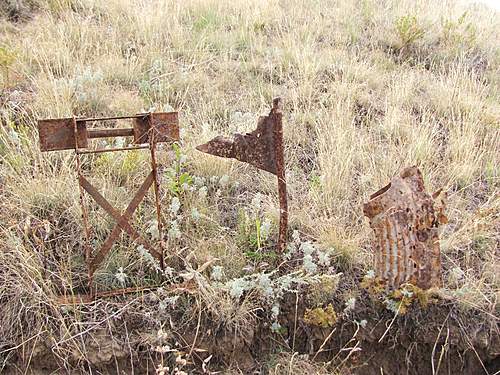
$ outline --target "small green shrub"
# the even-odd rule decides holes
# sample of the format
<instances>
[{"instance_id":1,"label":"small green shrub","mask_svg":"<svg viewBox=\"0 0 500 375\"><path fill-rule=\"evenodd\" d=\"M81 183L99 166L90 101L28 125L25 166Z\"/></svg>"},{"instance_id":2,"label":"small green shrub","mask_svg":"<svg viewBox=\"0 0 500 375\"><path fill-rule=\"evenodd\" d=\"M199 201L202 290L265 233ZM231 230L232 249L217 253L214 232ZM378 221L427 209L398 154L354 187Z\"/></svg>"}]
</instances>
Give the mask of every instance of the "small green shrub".
<instances>
[{"instance_id":1,"label":"small green shrub","mask_svg":"<svg viewBox=\"0 0 500 375\"><path fill-rule=\"evenodd\" d=\"M220 18L218 14L214 10L208 9L194 19L193 24L193 28L196 32L200 32L209 29L216 29L219 24Z\"/></svg>"},{"instance_id":2,"label":"small green shrub","mask_svg":"<svg viewBox=\"0 0 500 375\"><path fill-rule=\"evenodd\" d=\"M0 47L0 71L2 75L2 79L4 83L8 83L9 79L9 70L12 65L16 59L16 57L15 53L6 47Z\"/></svg>"},{"instance_id":3,"label":"small green shrub","mask_svg":"<svg viewBox=\"0 0 500 375\"><path fill-rule=\"evenodd\" d=\"M477 31L476 27L472 22L467 22L467 12L464 12L457 20L445 19L442 20L442 38L445 42L453 45L464 46L473 46L476 40Z\"/></svg>"},{"instance_id":4,"label":"small green shrub","mask_svg":"<svg viewBox=\"0 0 500 375\"><path fill-rule=\"evenodd\" d=\"M194 181L192 176L190 174L186 169L186 163L187 157L182 151L180 146L176 142L172 146L175 156L174 166L171 168L167 168L165 172L166 176L166 183L168 190L172 196L178 196L188 189L192 186Z\"/></svg>"},{"instance_id":5,"label":"small green shrub","mask_svg":"<svg viewBox=\"0 0 500 375\"><path fill-rule=\"evenodd\" d=\"M396 19L395 24L395 28L401 43L401 49L405 48L413 44L418 40L422 38L425 33L425 31L422 27L418 22L416 16L412 15L406 15Z\"/></svg>"},{"instance_id":6,"label":"small green shrub","mask_svg":"<svg viewBox=\"0 0 500 375\"><path fill-rule=\"evenodd\" d=\"M0 47L0 67L4 69L9 68L15 60L15 56L14 52L10 50L6 47Z\"/></svg>"}]
</instances>

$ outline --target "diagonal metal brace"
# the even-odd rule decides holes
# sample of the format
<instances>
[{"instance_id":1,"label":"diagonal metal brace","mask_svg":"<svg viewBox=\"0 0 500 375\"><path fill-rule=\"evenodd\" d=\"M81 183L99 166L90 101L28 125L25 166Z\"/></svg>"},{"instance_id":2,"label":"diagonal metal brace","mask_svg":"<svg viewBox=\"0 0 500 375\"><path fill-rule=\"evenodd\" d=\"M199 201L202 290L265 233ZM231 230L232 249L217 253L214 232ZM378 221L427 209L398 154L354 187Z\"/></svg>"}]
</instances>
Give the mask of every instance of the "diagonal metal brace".
<instances>
[{"instance_id":1,"label":"diagonal metal brace","mask_svg":"<svg viewBox=\"0 0 500 375\"><path fill-rule=\"evenodd\" d=\"M151 172L145 180L128 206L123 215L110 204L97 190L90 182L80 175L79 180L80 185L88 192L101 207L117 221L117 223L97 254L91 262L89 268L89 273L92 275L116 241L121 231L125 231L131 237L132 241L136 241L143 246L154 256L160 260L162 255L152 247L149 242L142 238L130 224L129 221L132 215L143 199L154 180L153 172Z\"/></svg>"}]
</instances>

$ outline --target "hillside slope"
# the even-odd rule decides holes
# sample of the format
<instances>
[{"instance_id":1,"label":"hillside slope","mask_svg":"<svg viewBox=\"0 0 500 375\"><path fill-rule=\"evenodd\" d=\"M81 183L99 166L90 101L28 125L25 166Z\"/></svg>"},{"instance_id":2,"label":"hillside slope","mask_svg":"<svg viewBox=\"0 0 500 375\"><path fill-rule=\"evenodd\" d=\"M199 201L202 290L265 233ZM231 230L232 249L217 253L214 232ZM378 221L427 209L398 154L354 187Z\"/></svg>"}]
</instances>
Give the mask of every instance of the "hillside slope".
<instances>
[{"instance_id":1,"label":"hillside slope","mask_svg":"<svg viewBox=\"0 0 500 375\"><path fill-rule=\"evenodd\" d=\"M373 1L230 1L192 0L177 2L154 0L7 0L0 4L0 367L7 373L65 373L207 373L218 370L229 373L455 374L496 373L500 347L498 331L500 192L500 62L498 13L484 5L465 5L453 2ZM160 150L163 213L168 271L159 271L156 263L124 234L95 275L98 290L137 286L154 288L135 294L103 299L91 304L61 305L59 294L88 292L81 213L73 152L40 153L36 119L78 116L124 115L150 111L179 111L182 141L178 148ZM370 281L372 262L372 232L362 214L362 202L411 164L420 167L428 191L446 190L448 223L441 234L444 288L427 292L414 290L401 311L402 299L374 288ZM274 176L245 164L202 154L193 147L220 135L254 130L258 116L267 113L273 97L283 98L285 157L289 193L290 245L284 258L274 252L280 214ZM124 209L150 169L148 155L142 151L85 156L83 169L114 206ZM113 220L89 201L93 246L99 247L113 227ZM152 193L135 215L136 228L154 241L157 237ZM100 143L100 147L123 145L124 139ZM106 126L125 126L120 120Z\"/></svg>"}]
</instances>

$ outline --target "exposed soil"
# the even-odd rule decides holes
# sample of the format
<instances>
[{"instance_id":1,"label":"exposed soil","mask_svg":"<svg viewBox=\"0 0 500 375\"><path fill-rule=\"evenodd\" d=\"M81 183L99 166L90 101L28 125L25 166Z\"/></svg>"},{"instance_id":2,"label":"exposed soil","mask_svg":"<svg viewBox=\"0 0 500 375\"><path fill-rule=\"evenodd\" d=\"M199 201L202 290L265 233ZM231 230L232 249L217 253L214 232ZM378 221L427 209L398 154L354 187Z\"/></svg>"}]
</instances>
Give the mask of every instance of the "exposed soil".
<instances>
[{"instance_id":1,"label":"exposed soil","mask_svg":"<svg viewBox=\"0 0 500 375\"><path fill-rule=\"evenodd\" d=\"M475 312L465 313L452 303L442 303L431 305L426 309L412 309L405 315L394 319L391 313L371 302L356 308L355 316L339 320L334 327L322 328L305 324L303 320L305 309L303 301L296 302L295 295L290 295L282 306L280 321L288 334L272 334L265 319L259 319L257 324L235 332L212 325L209 315L201 317L199 330L197 318L183 324L179 321L179 330L171 333L187 353L192 350L192 364L188 373L202 373L202 361L212 354L209 369L213 371L234 368L245 374L256 373L267 373L264 363L269 363L269 358L282 350L298 352L303 357L320 362L332 361L332 366L340 369L342 374L370 375L375 374L397 375L456 374L472 375L495 374L500 370L500 343L497 324L494 318L481 316ZM85 355L70 352L65 358L60 358L45 344L50 341L39 342L24 353L19 352L8 361L13 364L5 370L5 374L23 373L29 362L29 374L70 373L120 374L131 373L155 373L155 368L161 360L160 355L151 350L151 338L156 335L156 331L146 329L148 319L132 314L122 314L113 323L112 336L108 328L94 331L84 339ZM367 320L365 329L353 322ZM342 309L341 304L336 304L335 309Z\"/></svg>"}]
</instances>

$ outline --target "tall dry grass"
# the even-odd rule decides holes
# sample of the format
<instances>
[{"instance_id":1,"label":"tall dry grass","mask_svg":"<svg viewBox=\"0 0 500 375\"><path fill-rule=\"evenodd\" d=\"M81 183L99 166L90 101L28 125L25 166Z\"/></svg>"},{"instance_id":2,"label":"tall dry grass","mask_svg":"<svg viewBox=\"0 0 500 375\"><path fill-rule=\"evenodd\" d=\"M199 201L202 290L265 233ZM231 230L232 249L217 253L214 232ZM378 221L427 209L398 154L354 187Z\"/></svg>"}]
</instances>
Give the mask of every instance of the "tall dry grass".
<instances>
[{"instance_id":1,"label":"tall dry grass","mask_svg":"<svg viewBox=\"0 0 500 375\"><path fill-rule=\"evenodd\" d=\"M57 237L48 250L60 252L51 270L55 285L78 283L85 277L81 259L77 258L81 247L79 200L73 170L74 159L70 153L40 154L35 128L38 118L133 113L144 110L175 108L179 113L190 173L204 177L229 175L232 182L240 182L235 191L221 191L241 208L258 192L265 194L266 215L276 220L278 210L274 179L245 165L196 153L193 147L215 135L251 131L259 114L266 112L273 97L280 96L284 99L286 159L290 198L291 226L327 250L345 270L370 268L370 230L362 216L361 203L406 165L420 166L430 192L442 187L449 192L447 212L450 220L441 238L446 285L468 306L494 314L498 292L500 110L499 101L499 15L483 5L464 7L453 2L373 1L227 1L191 0L179 2L136 0L14 0L0 6L0 63L1 73L0 183L2 247L0 262L8 271L1 271L1 298L17 298L20 307L24 294L38 307L53 292L41 278L43 262L33 231L43 241L43 229ZM237 212L226 204L199 204L198 208L210 218L203 227L188 227L187 249L174 249L202 263L215 256L236 276L245 264L244 251L238 241ZM89 160L96 181L115 204L125 199L144 172L147 161L139 157L131 161L124 155ZM117 266L140 262L124 237L119 254L114 254L101 270L102 284L110 283ZM98 214L93 222L103 237L112 223ZM148 216L146 212L139 225L146 231ZM109 177L120 186L105 185ZM13 289L22 291L18 297L11 295ZM196 198L186 205L198 206Z\"/></svg>"}]
</instances>

